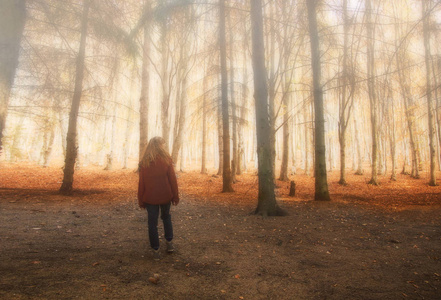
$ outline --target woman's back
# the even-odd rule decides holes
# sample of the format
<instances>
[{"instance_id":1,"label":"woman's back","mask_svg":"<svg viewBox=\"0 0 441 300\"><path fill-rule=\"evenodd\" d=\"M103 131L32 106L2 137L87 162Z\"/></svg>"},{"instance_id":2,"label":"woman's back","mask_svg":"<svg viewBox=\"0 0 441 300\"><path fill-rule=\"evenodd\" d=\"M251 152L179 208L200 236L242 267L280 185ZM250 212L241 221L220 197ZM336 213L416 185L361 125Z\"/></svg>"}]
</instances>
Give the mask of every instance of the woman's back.
<instances>
[{"instance_id":1,"label":"woman's back","mask_svg":"<svg viewBox=\"0 0 441 300\"><path fill-rule=\"evenodd\" d=\"M153 204L155 205L160 204L166 204L175 199L179 199L178 196L177 183L175 173L172 164L167 162L160 158L157 158L147 166L141 166L139 172L140 181L139 179L138 198L142 203Z\"/></svg>"}]
</instances>

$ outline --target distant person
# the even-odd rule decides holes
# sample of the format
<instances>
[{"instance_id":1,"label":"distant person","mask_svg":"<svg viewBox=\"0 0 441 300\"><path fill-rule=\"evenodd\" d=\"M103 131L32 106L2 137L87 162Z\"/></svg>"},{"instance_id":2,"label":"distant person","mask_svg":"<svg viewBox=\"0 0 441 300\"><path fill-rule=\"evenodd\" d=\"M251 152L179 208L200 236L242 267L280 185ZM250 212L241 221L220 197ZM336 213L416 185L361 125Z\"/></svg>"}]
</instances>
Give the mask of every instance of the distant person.
<instances>
[{"instance_id":1,"label":"distant person","mask_svg":"<svg viewBox=\"0 0 441 300\"><path fill-rule=\"evenodd\" d=\"M140 208L146 208L148 215L148 229L150 245L152 250L154 260L159 260L160 256L159 250L158 221L160 211L164 226L164 234L166 241L166 248L168 253L172 253L175 250L172 242L173 236L173 232L172 221L170 213L171 204L176 205L179 203L178 187L172 159L170 155L165 148L165 140L160 137L155 137L150 140L141 160L139 164L138 202Z\"/></svg>"}]
</instances>

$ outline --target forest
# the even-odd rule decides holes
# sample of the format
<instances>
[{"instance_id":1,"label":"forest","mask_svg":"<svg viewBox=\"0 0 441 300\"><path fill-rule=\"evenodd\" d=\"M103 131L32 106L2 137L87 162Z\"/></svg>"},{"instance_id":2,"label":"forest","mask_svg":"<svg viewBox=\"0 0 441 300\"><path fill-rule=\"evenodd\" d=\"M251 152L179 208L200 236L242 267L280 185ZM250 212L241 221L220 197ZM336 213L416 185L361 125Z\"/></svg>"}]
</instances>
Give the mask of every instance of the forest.
<instances>
[{"instance_id":1,"label":"forest","mask_svg":"<svg viewBox=\"0 0 441 300\"><path fill-rule=\"evenodd\" d=\"M0 242L6 260L0 264L0 298L9 299L126 299L151 298L166 299L358 299L437 298L440 288L441 214L441 0L69 0L2 0L0 8ZM148 259L146 214L137 207L138 165L151 137L163 137L176 169L182 204L172 210L177 234L177 252L156 263Z\"/></svg>"}]
</instances>

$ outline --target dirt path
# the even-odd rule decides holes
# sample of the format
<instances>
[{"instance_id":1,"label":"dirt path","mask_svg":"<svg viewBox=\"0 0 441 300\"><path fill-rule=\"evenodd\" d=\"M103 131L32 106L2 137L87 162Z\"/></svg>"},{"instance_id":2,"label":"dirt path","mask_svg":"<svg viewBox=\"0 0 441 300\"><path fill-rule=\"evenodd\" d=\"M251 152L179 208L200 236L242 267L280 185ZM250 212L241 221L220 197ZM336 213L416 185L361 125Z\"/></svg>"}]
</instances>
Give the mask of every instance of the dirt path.
<instances>
[{"instance_id":1,"label":"dirt path","mask_svg":"<svg viewBox=\"0 0 441 300\"><path fill-rule=\"evenodd\" d=\"M281 201L290 216L264 219L250 214L254 205L231 206L226 202L215 202L184 195L181 203L173 212L177 252L171 255L164 254L160 262L153 261L148 253L146 213L136 208L133 187L108 189L85 189L71 197L63 197L45 188L22 189L10 183L12 187L0 186L0 250L0 299L257 299L439 299L441 284L441 216L439 208L405 210L398 212L386 211L362 205L339 202L321 203L310 201ZM147 281L155 272L161 276L157 286ZM95 178L107 179L103 174L99 173ZM127 173L128 181L137 176Z\"/></svg>"}]
</instances>

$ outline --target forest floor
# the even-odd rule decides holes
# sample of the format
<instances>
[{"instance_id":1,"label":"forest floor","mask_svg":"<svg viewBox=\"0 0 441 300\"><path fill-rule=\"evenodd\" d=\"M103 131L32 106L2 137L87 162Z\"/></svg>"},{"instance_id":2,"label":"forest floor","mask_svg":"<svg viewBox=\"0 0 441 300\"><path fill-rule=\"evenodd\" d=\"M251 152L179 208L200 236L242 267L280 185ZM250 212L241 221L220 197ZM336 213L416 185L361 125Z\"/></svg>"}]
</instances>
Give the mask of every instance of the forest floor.
<instances>
[{"instance_id":1,"label":"forest floor","mask_svg":"<svg viewBox=\"0 0 441 300\"><path fill-rule=\"evenodd\" d=\"M380 176L380 186L367 185L368 174L362 176L348 175L348 186L338 186L338 172L329 173L329 183L332 202L313 202L314 179L303 175L296 175L297 197L287 197L289 183L277 182L278 203L288 212L289 216L264 218L251 214L256 206L257 178L254 174L238 175L239 182L234 185L235 193L221 194L221 177L193 173L178 173L182 203L172 209L176 252L168 256L164 251L161 260L153 261L148 250L146 213L138 208L136 198L137 174L130 170L104 171L95 166L77 170L75 174L75 193L68 197L57 194L63 172L58 168L46 168L24 163L16 164L0 163L0 299L407 299L441 299L441 186L429 187L426 179L415 180L401 174L396 182ZM148 280L155 274L160 274L156 285Z\"/></svg>"}]
</instances>

